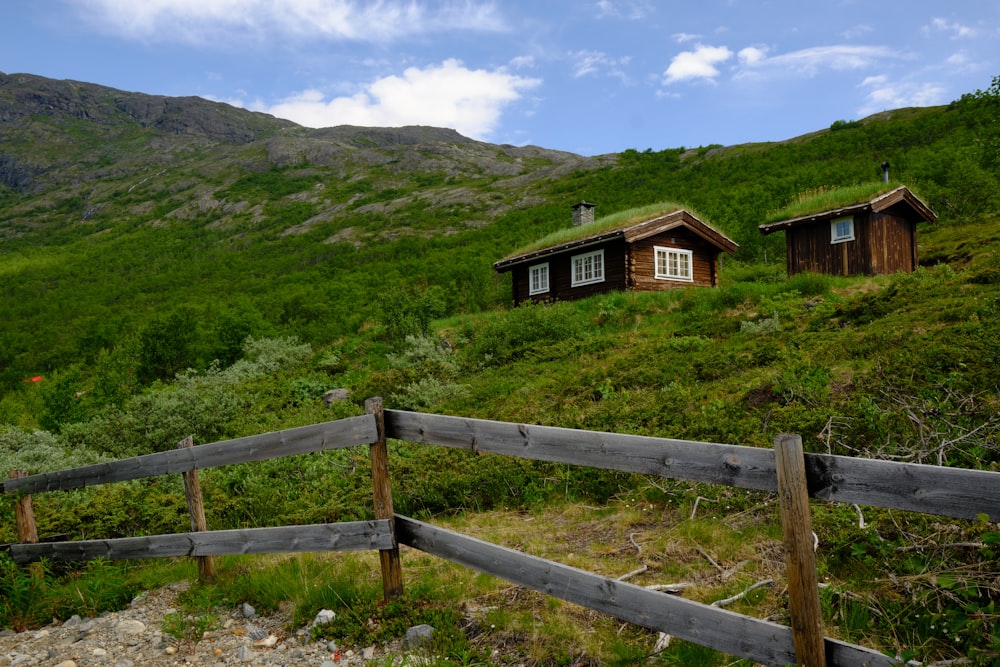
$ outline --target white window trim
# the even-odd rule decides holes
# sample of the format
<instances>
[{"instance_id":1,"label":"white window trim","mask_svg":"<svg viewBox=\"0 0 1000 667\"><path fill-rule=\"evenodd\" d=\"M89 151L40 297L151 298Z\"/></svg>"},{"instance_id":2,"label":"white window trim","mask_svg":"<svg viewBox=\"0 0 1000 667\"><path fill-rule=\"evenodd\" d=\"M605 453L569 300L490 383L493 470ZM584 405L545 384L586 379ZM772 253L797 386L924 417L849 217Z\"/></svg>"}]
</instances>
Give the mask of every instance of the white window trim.
<instances>
[{"instance_id":1,"label":"white window trim","mask_svg":"<svg viewBox=\"0 0 1000 667\"><path fill-rule=\"evenodd\" d=\"M604 249L594 251L573 256L571 257L571 287L576 287L591 284L603 282L605 278L604 264ZM600 257L600 271L593 271L593 276L589 278L577 280L577 261L582 262L587 258Z\"/></svg>"},{"instance_id":2,"label":"white window trim","mask_svg":"<svg viewBox=\"0 0 1000 667\"><path fill-rule=\"evenodd\" d=\"M841 243L855 240L855 225L853 216L847 216L843 217L837 218L831 220L831 244ZM844 236L838 236L837 231L838 224L845 223L849 223L849 234Z\"/></svg>"},{"instance_id":3,"label":"white window trim","mask_svg":"<svg viewBox=\"0 0 1000 667\"><path fill-rule=\"evenodd\" d=\"M671 280L689 282L693 282L693 270L694 272L693 251L670 247L654 246L654 275L655 279L664 280ZM669 255L672 253L679 255L683 255L687 257L687 265L689 273L687 276L679 275L674 275L669 272ZM663 253L667 255L667 273L660 272L659 254Z\"/></svg>"},{"instance_id":4,"label":"white window trim","mask_svg":"<svg viewBox=\"0 0 1000 667\"><path fill-rule=\"evenodd\" d=\"M548 293L550 289L550 278L549 265L547 262L530 266L528 270L529 295L534 295ZM543 272L544 280L544 284L536 288L535 285L534 275L535 271ZM543 281L539 280L540 284Z\"/></svg>"}]
</instances>

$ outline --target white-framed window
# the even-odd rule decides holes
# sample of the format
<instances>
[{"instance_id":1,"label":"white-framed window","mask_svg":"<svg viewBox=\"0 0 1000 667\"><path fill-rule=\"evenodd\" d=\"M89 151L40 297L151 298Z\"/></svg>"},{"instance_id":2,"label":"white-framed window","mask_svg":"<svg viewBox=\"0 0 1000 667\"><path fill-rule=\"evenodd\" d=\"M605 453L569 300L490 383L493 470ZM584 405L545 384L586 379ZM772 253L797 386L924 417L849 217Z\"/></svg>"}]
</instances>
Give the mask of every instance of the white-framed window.
<instances>
[{"instance_id":1,"label":"white-framed window","mask_svg":"<svg viewBox=\"0 0 1000 667\"><path fill-rule=\"evenodd\" d=\"M854 219L852 215L831 220L831 243L833 244L855 240L854 227Z\"/></svg>"},{"instance_id":2,"label":"white-framed window","mask_svg":"<svg viewBox=\"0 0 1000 667\"><path fill-rule=\"evenodd\" d=\"M655 274L655 279L672 280L693 281L693 255L691 251L674 248L654 246Z\"/></svg>"},{"instance_id":3,"label":"white-framed window","mask_svg":"<svg viewBox=\"0 0 1000 667\"><path fill-rule=\"evenodd\" d=\"M529 295L534 295L549 292L549 263L543 263L535 265L529 267Z\"/></svg>"},{"instance_id":4,"label":"white-framed window","mask_svg":"<svg viewBox=\"0 0 1000 667\"><path fill-rule=\"evenodd\" d=\"M604 249L594 251L578 255L572 256L572 273L571 286L575 287L593 283L602 282L604 279Z\"/></svg>"}]
</instances>

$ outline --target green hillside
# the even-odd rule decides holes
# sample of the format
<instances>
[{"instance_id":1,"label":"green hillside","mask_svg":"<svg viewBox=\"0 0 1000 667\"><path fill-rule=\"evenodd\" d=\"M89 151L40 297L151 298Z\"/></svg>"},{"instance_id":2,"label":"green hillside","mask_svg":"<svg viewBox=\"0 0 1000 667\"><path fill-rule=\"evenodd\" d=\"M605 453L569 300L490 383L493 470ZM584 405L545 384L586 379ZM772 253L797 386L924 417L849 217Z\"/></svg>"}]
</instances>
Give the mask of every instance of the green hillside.
<instances>
[{"instance_id":1,"label":"green hillside","mask_svg":"<svg viewBox=\"0 0 1000 667\"><path fill-rule=\"evenodd\" d=\"M387 406L513 421L770 447L776 433L799 432L810 451L1000 471L1000 80L945 107L895 110L779 143L648 150L589 158L540 148L487 145L435 128L313 130L201 100L151 99L85 84L0 74L0 201L0 466L38 471L171 448L187 434L202 443L359 414L365 397L381 395ZM847 593L825 597L827 622L840 637L927 660L972 656L986 664L1000 655L994 526L883 512L864 515L871 530L859 532L854 508L816 504L822 574ZM570 206L581 200L596 202L601 216L671 200L691 210L739 244L739 255L722 260L719 288L603 295L576 302L510 308L510 276L496 276L492 262L570 224ZM717 519L737 513L764 536L775 521L760 496L556 466L435 452L396 442L392 461L397 512L419 516L529 510L575 503L612 508L639 501L680 523L696 497L718 504ZM910 275L871 277L785 276L783 234L762 236L757 226L807 195L877 182L883 161L939 215L937 223L919 227L921 269ZM207 472L203 481L217 528L368 518L371 490L361 461L334 455ZM168 481L38 502L41 532L115 536L185 530L183 499ZM780 590L741 613L780 613ZM275 479L301 479L305 492L278 493ZM348 388L351 399L326 406L323 393ZM11 540L12 521L3 521L0 542ZM3 497L0 514L14 512Z\"/></svg>"}]
</instances>

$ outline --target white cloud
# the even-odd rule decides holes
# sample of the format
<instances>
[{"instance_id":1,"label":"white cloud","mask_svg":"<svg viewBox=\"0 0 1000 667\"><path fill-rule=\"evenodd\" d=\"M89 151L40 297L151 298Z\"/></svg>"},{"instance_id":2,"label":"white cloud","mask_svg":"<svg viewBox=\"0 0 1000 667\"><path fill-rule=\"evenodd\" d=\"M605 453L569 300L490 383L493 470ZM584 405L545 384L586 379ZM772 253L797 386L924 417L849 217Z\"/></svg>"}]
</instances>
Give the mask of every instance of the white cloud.
<instances>
[{"instance_id":1,"label":"white cloud","mask_svg":"<svg viewBox=\"0 0 1000 667\"><path fill-rule=\"evenodd\" d=\"M949 65L956 67L965 67L969 62L968 52L963 51L959 51L948 57L945 62Z\"/></svg>"},{"instance_id":2,"label":"white cloud","mask_svg":"<svg viewBox=\"0 0 1000 667\"><path fill-rule=\"evenodd\" d=\"M767 48L752 47L748 47L741 50L737 53L737 58L742 65L748 66L752 66L764 60L767 54Z\"/></svg>"},{"instance_id":3,"label":"white cloud","mask_svg":"<svg viewBox=\"0 0 1000 667\"><path fill-rule=\"evenodd\" d=\"M697 34L685 33L676 33L671 36L677 43L682 44L700 39L701 36Z\"/></svg>"},{"instance_id":4,"label":"white cloud","mask_svg":"<svg viewBox=\"0 0 1000 667\"><path fill-rule=\"evenodd\" d=\"M952 39L956 39L971 38L976 36L977 32L974 28L955 22L950 22L942 18L934 18L929 26L926 26L923 30L924 33L929 35L935 33L949 33Z\"/></svg>"},{"instance_id":5,"label":"white cloud","mask_svg":"<svg viewBox=\"0 0 1000 667\"><path fill-rule=\"evenodd\" d=\"M449 30L497 31L506 30L506 25L493 4L480 2L446 3L432 9L424 4L403 0L387 0L371 3L360 0L141 0L66 0L83 19L110 33L132 39L202 44L251 39L263 41L282 38L329 39L382 42L410 35Z\"/></svg>"},{"instance_id":6,"label":"white cloud","mask_svg":"<svg viewBox=\"0 0 1000 667\"><path fill-rule=\"evenodd\" d=\"M309 127L326 127L338 125L379 126L428 125L453 128L464 135L478 139L488 139L496 129L505 106L521 98L522 92L540 85L541 80L513 75L502 69L492 71L467 69L459 60L450 59L436 66L407 68L401 76L388 76L372 82L353 94L330 99L320 90L307 90L273 105L255 105L254 110L264 111Z\"/></svg>"},{"instance_id":7,"label":"white cloud","mask_svg":"<svg viewBox=\"0 0 1000 667\"><path fill-rule=\"evenodd\" d=\"M712 80L720 73L716 66L732 57L732 52L726 47L707 46L698 44L694 51L685 51L675 55L664 74L664 84L668 85L680 81L695 79L705 79Z\"/></svg>"},{"instance_id":8,"label":"white cloud","mask_svg":"<svg viewBox=\"0 0 1000 667\"><path fill-rule=\"evenodd\" d=\"M874 31L874 29L871 25L865 24L860 24L849 28L841 33L842 38L850 40L858 38Z\"/></svg>"},{"instance_id":9,"label":"white cloud","mask_svg":"<svg viewBox=\"0 0 1000 667\"><path fill-rule=\"evenodd\" d=\"M536 64L534 56L529 55L525 56L520 56L513 58L510 62L510 66L516 69L520 69L533 68Z\"/></svg>"},{"instance_id":10,"label":"white cloud","mask_svg":"<svg viewBox=\"0 0 1000 667\"><path fill-rule=\"evenodd\" d=\"M879 64L891 59L898 59L904 56L886 47L839 45L814 47L769 57L758 57L754 59L740 59L745 68L739 75L744 76L752 72L760 72L765 70L776 71L810 77L824 69L841 70L861 69ZM755 56L762 55L756 52Z\"/></svg>"},{"instance_id":11,"label":"white cloud","mask_svg":"<svg viewBox=\"0 0 1000 667\"><path fill-rule=\"evenodd\" d=\"M866 78L862 86L870 89L863 104L858 110L859 115L865 116L885 110L916 106L929 106L943 104L946 100L947 91L945 87L935 83L909 83L905 82L895 83L890 82L885 76L876 76Z\"/></svg>"},{"instance_id":12,"label":"white cloud","mask_svg":"<svg viewBox=\"0 0 1000 667\"><path fill-rule=\"evenodd\" d=\"M624 18L630 20L642 20L655 11L655 6L651 2L643 0L599 0L595 3L597 10L597 18L613 17L616 18Z\"/></svg>"},{"instance_id":13,"label":"white cloud","mask_svg":"<svg viewBox=\"0 0 1000 667\"><path fill-rule=\"evenodd\" d=\"M605 73L610 76L626 79L627 78L621 67L626 65L631 61L630 57L612 58L603 52L582 50L568 54L574 61L573 78L580 78L587 75Z\"/></svg>"}]
</instances>

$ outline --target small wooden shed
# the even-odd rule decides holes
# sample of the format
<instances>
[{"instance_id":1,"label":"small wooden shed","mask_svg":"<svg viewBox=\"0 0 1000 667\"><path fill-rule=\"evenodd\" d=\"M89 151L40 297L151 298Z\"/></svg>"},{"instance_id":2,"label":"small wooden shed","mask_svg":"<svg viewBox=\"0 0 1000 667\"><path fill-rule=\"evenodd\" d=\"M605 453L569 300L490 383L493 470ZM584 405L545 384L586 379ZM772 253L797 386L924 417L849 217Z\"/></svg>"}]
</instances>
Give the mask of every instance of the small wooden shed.
<instances>
[{"instance_id":1,"label":"small wooden shed","mask_svg":"<svg viewBox=\"0 0 1000 667\"><path fill-rule=\"evenodd\" d=\"M683 208L670 205L636 217L593 219L593 204L582 202L574 207L574 228L561 230L494 264L497 272L512 272L513 301L516 305L529 300L568 300L616 290L658 291L696 285L715 287L718 282L718 257L721 252L734 253L738 247L736 243Z\"/></svg>"},{"instance_id":2,"label":"small wooden shed","mask_svg":"<svg viewBox=\"0 0 1000 667\"><path fill-rule=\"evenodd\" d=\"M890 274L900 272L912 272L918 265L916 224L922 221L935 222L935 213L905 186L899 186L868 200L817 213L759 225L762 234L786 231L787 271L789 275L807 271L841 276Z\"/></svg>"}]
</instances>

